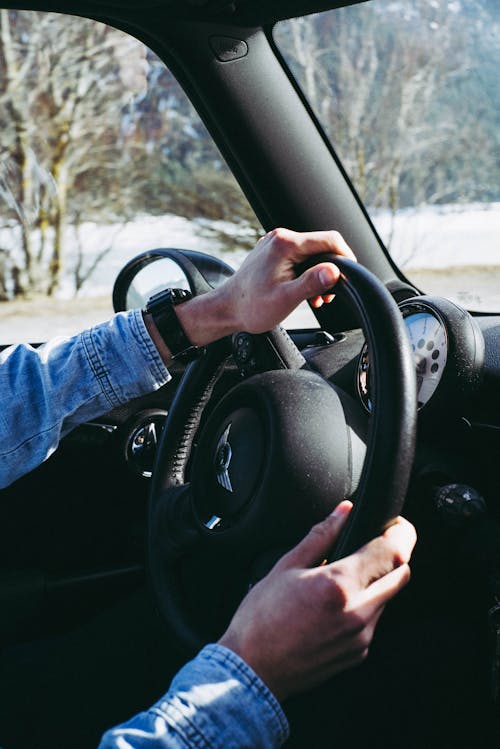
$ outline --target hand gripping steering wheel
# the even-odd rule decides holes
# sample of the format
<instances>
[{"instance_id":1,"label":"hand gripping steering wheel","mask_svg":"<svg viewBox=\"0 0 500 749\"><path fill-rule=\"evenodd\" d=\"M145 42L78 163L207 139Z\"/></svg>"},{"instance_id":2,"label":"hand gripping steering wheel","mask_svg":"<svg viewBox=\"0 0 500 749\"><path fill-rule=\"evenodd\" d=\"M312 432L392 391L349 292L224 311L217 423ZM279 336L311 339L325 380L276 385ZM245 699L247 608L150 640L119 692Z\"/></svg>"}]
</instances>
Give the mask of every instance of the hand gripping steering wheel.
<instances>
[{"instance_id":1,"label":"hand gripping steering wheel","mask_svg":"<svg viewBox=\"0 0 500 749\"><path fill-rule=\"evenodd\" d=\"M150 576L161 612L185 646L195 649L221 635L248 587L268 571L276 559L300 539L344 498L352 498L355 506L331 556L331 561L348 555L375 536L400 513L405 498L414 456L416 424L416 377L408 339L400 311L382 283L363 266L337 255L333 260L342 273L334 292L348 301L359 317L370 351L372 411L368 417L356 400L306 367L266 371L242 381L219 400L211 397L230 351L227 340L210 345L202 358L188 365L171 407L159 446L150 497L148 521L148 560ZM290 362L297 362L296 349L292 351Z\"/></svg>"}]
</instances>

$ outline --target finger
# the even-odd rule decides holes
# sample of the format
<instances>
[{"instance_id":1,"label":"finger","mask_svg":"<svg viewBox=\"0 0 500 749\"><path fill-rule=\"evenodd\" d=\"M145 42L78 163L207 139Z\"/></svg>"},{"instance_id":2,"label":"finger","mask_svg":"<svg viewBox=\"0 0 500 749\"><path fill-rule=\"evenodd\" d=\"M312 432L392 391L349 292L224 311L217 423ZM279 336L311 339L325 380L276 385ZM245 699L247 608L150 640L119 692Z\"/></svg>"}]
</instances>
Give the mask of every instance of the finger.
<instances>
[{"instance_id":1,"label":"finger","mask_svg":"<svg viewBox=\"0 0 500 749\"><path fill-rule=\"evenodd\" d=\"M407 521L399 517L384 533L361 548L354 554L340 561L346 565L351 575L356 573L360 587L366 588L375 581L402 565L408 563L416 541L416 533L414 527Z\"/></svg>"},{"instance_id":2,"label":"finger","mask_svg":"<svg viewBox=\"0 0 500 749\"><path fill-rule=\"evenodd\" d=\"M337 282L340 276L339 270L333 263L325 262L308 269L295 279L289 282L289 291L293 290L297 303L305 299L321 298L329 293Z\"/></svg>"},{"instance_id":3,"label":"finger","mask_svg":"<svg viewBox=\"0 0 500 749\"><path fill-rule=\"evenodd\" d=\"M295 233L295 242L296 246L295 257L295 262L300 262L315 254L328 253L338 254L353 260L357 259L347 243L339 232L332 230L322 231L299 233Z\"/></svg>"},{"instance_id":4,"label":"finger","mask_svg":"<svg viewBox=\"0 0 500 749\"><path fill-rule=\"evenodd\" d=\"M389 539L399 545L401 563L404 564L409 562L417 540L416 530L412 523L399 515L386 529L384 533L384 538Z\"/></svg>"},{"instance_id":5,"label":"finger","mask_svg":"<svg viewBox=\"0 0 500 749\"><path fill-rule=\"evenodd\" d=\"M316 309L319 308L325 304L329 304L335 298L335 294L325 294L320 296L316 296L310 299L311 306Z\"/></svg>"},{"instance_id":6,"label":"finger","mask_svg":"<svg viewBox=\"0 0 500 749\"><path fill-rule=\"evenodd\" d=\"M369 603L377 610L382 607L405 586L409 582L411 575L409 564L403 564L372 583L366 591Z\"/></svg>"},{"instance_id":7,"label":"finger","mask_svg":"<svg viewBox=\"0 0 500 749\"><path fill-rule=\"evenodd\" d=\"M321 296L316 296L310 299L311 306L315 309L319 309L323 304L323 297Z\"/></svg>"},{"instance_id":8,"label":"finger","mask_svg":"<svg viewBox=\"0 0 500 749\"><path fill-rule=\"evenodd\" d=\"M306 299L311 299L315 298L320 300L319 307L323 302L322 297L331 290L340 277L340 273L337 267L331 263L325 262L308 269L298 277L287 282L281 285L281 294L286 296L287 305L293 308Z\"/></svg>"},{"instance_id":9,"label":"finger","mask_svg":"<svg viewBox=\"0 0 500 749\"><path fill-rule=\"evenodd\" d=\"M326 519L314 526L303 540L282 559L282 563L287 567L311 567L320 563L327 557L347 518L352 507L352 503L348 501L342 501Z\"/></svg>"}]
</instances>

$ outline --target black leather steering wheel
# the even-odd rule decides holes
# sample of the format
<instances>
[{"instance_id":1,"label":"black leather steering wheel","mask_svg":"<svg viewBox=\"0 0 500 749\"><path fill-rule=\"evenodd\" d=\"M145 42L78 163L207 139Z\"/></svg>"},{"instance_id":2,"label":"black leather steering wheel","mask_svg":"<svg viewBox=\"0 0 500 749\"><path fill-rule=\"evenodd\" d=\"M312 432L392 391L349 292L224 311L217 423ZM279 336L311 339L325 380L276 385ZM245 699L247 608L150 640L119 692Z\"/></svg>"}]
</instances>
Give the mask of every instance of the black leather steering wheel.
<instances>
[{"instance_id":1,"label":"black leather steering wheel","mask_svg":"<svg viewBox=\"0 0 500 749\"><path fill-rule=\"evenodd\" d=\"M193 649L220 636L249 585L266 573L274 561L347 496L354 499L354 507L343 532L332 553L331 560L344 557L378 534L402 510L413 462L417 411L415 370L404 323L398 307L382 283L363 266L342 257L334 257L342 275L335 289L357 312L370 352L372 411L368 418L357 401L316 373L295 363L301 359L291 355L292 368L263 372L236 385L212 407L212 395L230 350L227 339L211 345L202 358L188 365L173 401L159 446L150 497L148 525L148 555L150 577L161 612L184 644Z\"/></svg>"}]
</instances>

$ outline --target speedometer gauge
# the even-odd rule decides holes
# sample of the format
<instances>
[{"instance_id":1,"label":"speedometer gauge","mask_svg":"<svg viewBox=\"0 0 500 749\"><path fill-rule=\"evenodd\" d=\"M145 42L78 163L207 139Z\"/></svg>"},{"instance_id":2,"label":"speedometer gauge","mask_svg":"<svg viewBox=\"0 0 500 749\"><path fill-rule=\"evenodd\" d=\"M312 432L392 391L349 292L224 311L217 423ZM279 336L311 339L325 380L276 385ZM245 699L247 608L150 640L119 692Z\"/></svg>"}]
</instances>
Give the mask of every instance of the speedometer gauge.
<instances>
[{"instance_id":1,"label":"speedometer gauge","mask_svg":"<svg viewBox=\"0 0 500 749\"><path fill-rule=\"evenodd\" d=\"M402 310L414 358L417 378L417 390L418 408L423 407L430 399L436 390L443 374L447 359L447 338L445 326L436 314L426 309L417 312L411 307Z\"/></svg>"},{"instance_id":2,"label":"speedometer gauge","mask_svg":"<svg viewBox=\"0 0 500 749\"><path fill-rule=\"evenodd\" d=\"M484 339L477 323L469 313L449 300L443 298L420 296L403 301L399 305L408 335L415 363L417 382L418 408L424 408L432 398L431 412L437 409L461 409L464 400L476 391L481 380L484 357ZM372 397L370 355L365 343L359 357L356 376L357 388L361 400L367 411L372 411Z\"/></svg>"},{"instance_id":3,"label":"speedometer gauge","mask_svg":"<svg viewBox=\"0 0 500 749\"><path fill-rule=\"evenodd\" d=\"M418 409L422 408L433 396L443 375L447 361L448 345L446 328L438 313L433 309L421 303L412 303L400 305L414 358L417 380L417 387ZM365 343L358 364L357 382L359 394L363 403L369 412L372 408L371 398L369 353Z\"/></svg>"}]
</instances>

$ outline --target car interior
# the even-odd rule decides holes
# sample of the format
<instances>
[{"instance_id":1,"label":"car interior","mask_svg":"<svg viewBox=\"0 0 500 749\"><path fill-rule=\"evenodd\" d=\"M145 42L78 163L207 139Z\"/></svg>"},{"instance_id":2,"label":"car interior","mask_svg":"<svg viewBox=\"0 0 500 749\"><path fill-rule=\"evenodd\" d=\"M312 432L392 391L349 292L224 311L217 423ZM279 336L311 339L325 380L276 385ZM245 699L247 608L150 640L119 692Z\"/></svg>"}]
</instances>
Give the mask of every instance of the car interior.
<instances>
[{"instance_id":1,"label":"car interior","mask_svg":"<svg viewBox=\"0 0 500 749\"><path fill-rule=\"evenodd\" d=\"M47 461L0 492L0 746L6 749L91 749L105 730L153 704L166 690L174 672L204 644L219 637L249 585L263 577L277 559L346 496L354 498L353 519L331 558L340 558L374 536L389 519L401 513L416 526L418 537L409 585L386 607L366 662L284 705L291 728L289 747L490 747L500 740L500 506L495 465L500 449L500 325L498 241L498 59L500 52L500 12L495 0L350 0L10 0L0 27L0 110L6 142L0 153L0 298L0 347L17 343L15 284L6 234L19 214L6 197L13 139L21 133L17 108L9 105L9 43L42 36L35 66L45 75L60 16L72 30L85 19L138 41L148 52L148 91L134 110L120 99L120 135L111 141L107 110L92 109L78 121L96 135L71 163L117 162L135 147L134 113L149 105L148 146L120 183L100 185L104 205L85 203L82 221L113 225L121 190L129 213L112 241L117 246L105 293L109 311L93 307L98 318L143 306L161 288L180 287L202 295L228 278L259 235L280 226L299 231L338 230L354 250L358 263L339 260L342 277L333 300L257 337L244 331L212 345L198 362L173 362L170 382L161 389L75 427ZM168 134L154 89L160 86L173 114L168 128L182 130L186 152L209 139L205 160L217 165L217 180L203 195L215 205L185 234L133 239L136 195L144 196L136 214L177 214L192 196L184 182L163 196L160 172L182 151L162 142ZM78 305L88 296L75 294L57 306L57 316L77 332L88 324ZM36 328L40 297L34 296L23 340L36 347L60 331ZM413 237L395 234L414 208L431 204ZM110 83L102 57L96 80L82 98L95 103ZM38 134L55 118L41 96L32 112ZM216 250L205 232L209 218L228 247L238 247L239 256ZM100 287L102 273L76 265L83 288ZM434 229L438 217L463 240L463 248ZM477 231L459 228L466 209L480 214ZM431 37L440 32L460 45L453 53ZM188 180L204 183L207 171L195 161ZM81 72L91 53L71 42ZM378 45L392 56L384 71L375 61ZM87 172L76 169L72 189L86 189ZM237 200L225 183L227 166L239 186ZM146 57L125 50L123 58L141 67ZM198 126L183 119L188 104L200 119ZM345 76L335 89L329 64ZM42 197L59 188L40 179ZM255 229L234 240L235 226ZM71 99L63 76L61 101ZM71 207L68 221L77 225L77 210ZM374 147L361 151L361 136ZM438 237L423 259L434 230ZM202 231L195 245L188 236Z\"/></svg>"}]
</instances>

